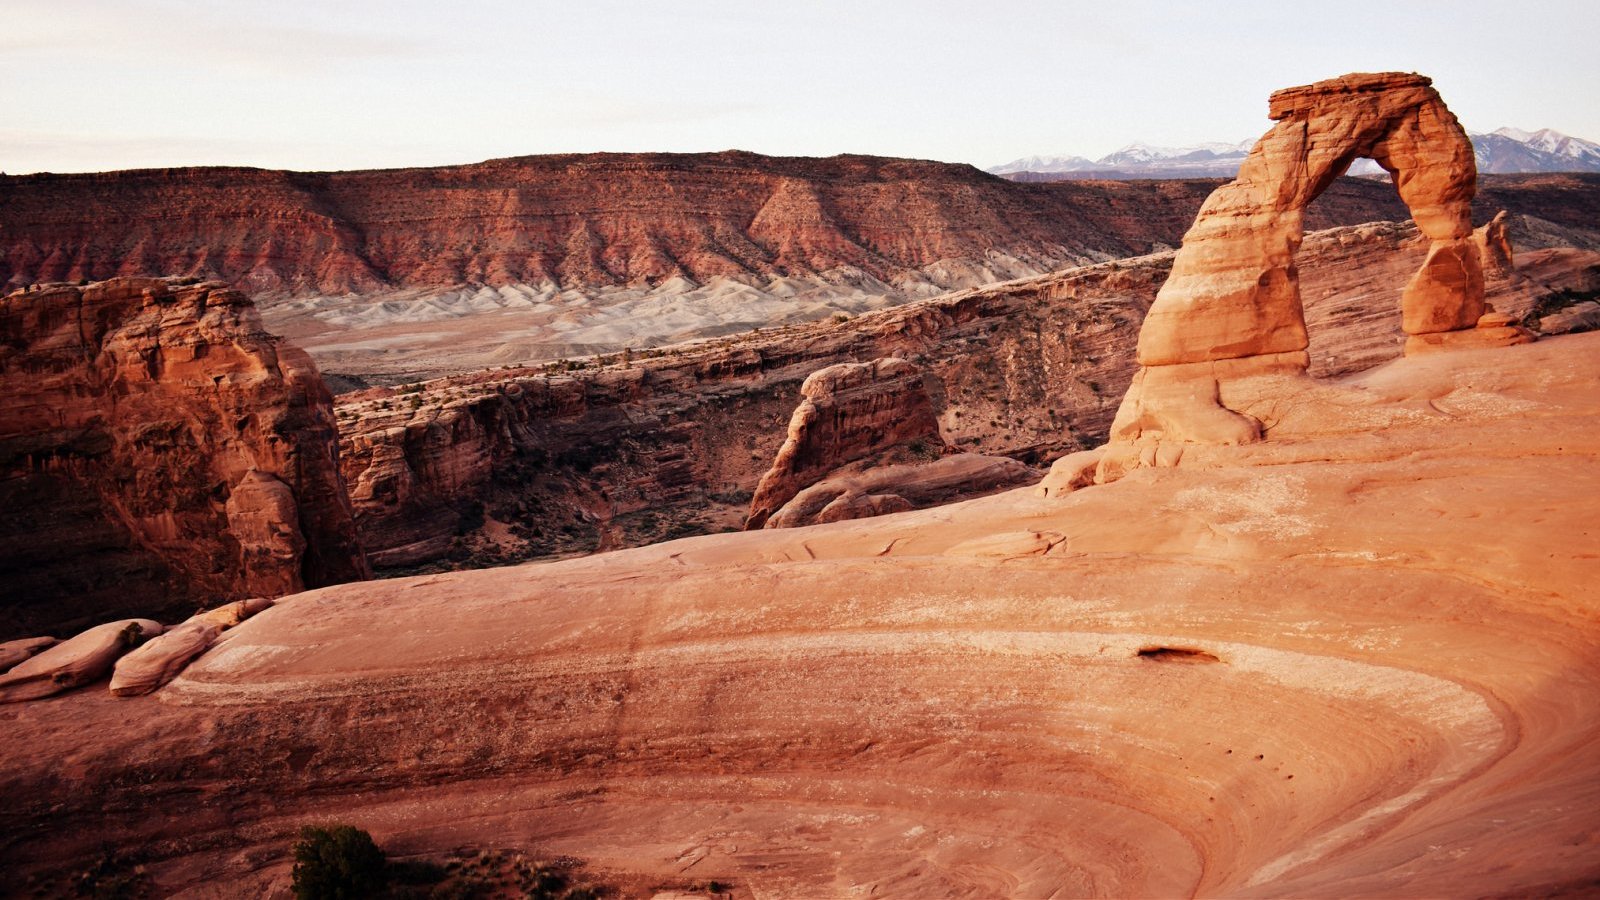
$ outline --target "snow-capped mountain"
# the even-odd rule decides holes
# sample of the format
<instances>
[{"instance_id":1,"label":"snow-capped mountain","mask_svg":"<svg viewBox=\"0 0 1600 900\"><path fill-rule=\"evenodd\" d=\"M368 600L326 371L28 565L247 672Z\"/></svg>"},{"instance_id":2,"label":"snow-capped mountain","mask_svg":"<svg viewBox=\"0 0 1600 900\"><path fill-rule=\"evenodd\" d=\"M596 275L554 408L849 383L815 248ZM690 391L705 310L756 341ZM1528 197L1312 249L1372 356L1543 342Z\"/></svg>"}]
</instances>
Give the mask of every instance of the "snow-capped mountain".
<instances>
[{"instance_id":1,"label":"snow-capped mountain","mask_svg":"<svg viewBox=\"0 0 1600 900\"><path fill-rule=\"evenodd\" d=\"M1501 128L1489 133L1472 135L1479 172L1495 173L1514 172L1600 171L1600 144L1573 137L1548 129L1529 132L1511 128Z\"/></svg>"},{"instance_id":2,"label":"snow-capped mountain","mask_svg":"<svg viewBox=\"0 0 1600 900\"><path fill-rule=\"evenodd\" d=\"M1134 143L1095 162L1098 166L1171 166L1204 165L1222 161L1242 161L1253 143L1248 141L1237 144L1208 143L1190 147L1177 148L1155 147L1139 143Z\"/></svg>"},{"instance_id":3,"label":"snow-capped mountain","mask_svg":"<svg viewBox=\"0 0 1600 900\"><path fill-rule=\"evenodd\" d=\"M990 173L1025 180L1072 178L1146 178L1233 177L1255 141L1246 141L1237 144L1211 143L1179 148L1157 147L1135 143L1095 161L1079 156L1029 156L986 170ZM1600 172L1600 145L1548 129L1529 132L1509 127L1486 133L1470 133L1480 174L1543 172ZM1371 160L1358 160L1349 174L1378 174L1383 171Z\"/></svg>"},{"instance_id":4,"label":"snow-capped mountain","mask_svg":"<svg viewBox=\"0 0 1600 900\"><path fill-rule=\"evenodd\" d=\"M1179 148L1157 147L1136 142L1095 161L1080 156L1028 157L989 169L992 174L1005 175L1027 172L1057 174L1073 173L1077 177L1197 177L1233 175L1254 141L1247 141L1237 144L1211 143Z\"/></svg>"},{"instance_id":5,"label":"snow-capped mountain","mask_svg":"<svg viewBox=\"0 0 1600 900\"><path fill-rule=\"evenodd\" d=\"M1095 167L1095 162L1081 156L1059 157L1029 156L986 170L994 174L1007 174L1015 172L1033 172L1046 173L1078 171Z\"/></svg>"}]
</instances>

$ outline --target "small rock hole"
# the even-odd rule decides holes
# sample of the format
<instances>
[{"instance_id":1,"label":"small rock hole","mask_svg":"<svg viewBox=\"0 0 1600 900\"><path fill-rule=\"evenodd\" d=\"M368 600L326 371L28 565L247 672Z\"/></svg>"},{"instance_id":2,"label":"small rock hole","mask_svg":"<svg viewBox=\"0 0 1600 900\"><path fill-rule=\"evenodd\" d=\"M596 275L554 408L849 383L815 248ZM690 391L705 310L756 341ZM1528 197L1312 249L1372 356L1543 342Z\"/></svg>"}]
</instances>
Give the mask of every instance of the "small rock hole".
<instances>
[{"instance_id":1,"label":"small rock hole","mask_svg":"<svg viewBox=\"0 0 1600 900\"><path fill-rule=\"evenodd\" d=\"M1191 648L1156 646L1141 647L1137 652L1137 657L1158 662L1201 663L1216 663L1221 661L1216 655L1202 650Z\"/></svg>"}]
</instances>

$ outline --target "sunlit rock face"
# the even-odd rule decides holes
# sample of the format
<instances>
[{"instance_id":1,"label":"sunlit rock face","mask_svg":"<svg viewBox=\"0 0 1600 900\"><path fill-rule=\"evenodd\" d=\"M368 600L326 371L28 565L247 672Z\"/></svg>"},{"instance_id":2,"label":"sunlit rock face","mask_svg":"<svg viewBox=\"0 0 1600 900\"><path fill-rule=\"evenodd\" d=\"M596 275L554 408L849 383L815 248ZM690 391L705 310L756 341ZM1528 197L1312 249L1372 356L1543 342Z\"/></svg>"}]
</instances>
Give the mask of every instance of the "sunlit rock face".
<instances>
[{"instance_id":1,"label":"sunlit rock face","mask_svg":"<svg viewBox=\"0 0 1600 900\"><path fill-rule=\"evenodd\" d=\"M1502 345L1529 340L1528 334L1499 319L1480 321L1486 312L1482 255L1491 247L1485 238L1474 239L1470 207L1477 185L1472 143L1426 78L1413 73L1354 74L1272 94L1268 115L1278 123L1254 145L1236 180L1217 189L1203 205L1141 330L1137 349L1140 367L1113 428L1113 441L1129 443L1142 439L1220 444L1247 443L1261 438L1261 423L1227 407L1220 399L1220 384L1256 376L1292 376L1306 372L1308 345L1296 258L1303 238L1305 209L1358 158L1373 158L1388 172L1421 233L1430 241L1425 258L1401 296L1401 319L1411 353L1449 344ZM1152 461L1171 465L1177 451L1169 448ZM1502 226L1494 248L1510 255ZM1126 454L1111 454L1112 465L1127 465ZM1462 337L1436 337L1453 332L1470 332Z\"/></svg>"},{"instance_id":2,"label":"sunlit rock face","mask_svg":"<svg viewBox=\"0 0 1600 900\"><path fill-rule=\"evenodd\" d=\"M1139 360L1143 366L1175 365L1306 350L1307 343L1294 256L1301 243L1305 208L1358 157L1374 158L1389 171L1420 230L1434 242L1420 280L1412 283L1405 298L1408 334L1473 326L1482 311L1481 273L1475 252L1459 252L1472 231L1470 208L1477 178L1470 141L1425 77L1391 73L1349 76L1272 94L1269 115L1279 123L1258 141L1235 180L1215 191L1203 206L1140 335Z\"/></svg>"},{"instance_id":3,"label":"sunlit rock face","mask_svg":"<svg viewBox=\"0 0 1600 900\"><path fill-rule=\"evenodd\" d=\"M350 506L337 465L337 437L330 396L307 355L265 331L252 303L228 285L147 278L121 278L85 285L49 285L0 298L0 490L7 512L0 533L0 637L104 621L119 613L167 614L242 596L274 596L362 577L369 571L355 538Z\"/></svg>"}]
</instances>

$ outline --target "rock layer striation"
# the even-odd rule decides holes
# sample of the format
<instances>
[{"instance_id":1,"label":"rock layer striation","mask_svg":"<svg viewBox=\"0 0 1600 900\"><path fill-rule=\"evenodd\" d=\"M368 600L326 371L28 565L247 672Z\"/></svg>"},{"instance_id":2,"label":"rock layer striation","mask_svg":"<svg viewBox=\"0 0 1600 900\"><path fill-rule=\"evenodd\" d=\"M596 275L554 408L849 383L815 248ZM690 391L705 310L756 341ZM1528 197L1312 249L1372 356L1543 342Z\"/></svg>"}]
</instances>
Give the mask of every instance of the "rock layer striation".
<instances>
[{"instance_id":1,"label":"rock layer striation","mask_svg":"<svg viewBox=\"0 0 1600 900\"><path fill-rule=\"evenodd\" d=\"M790 499L828 473L853 461L910 441L929 441L938 451L944 444L925 384L923 369L905 360L891 357L864 363L849 363L826 367L808 376L801 387L801 400L789 422L786 437L771 466L757 484L745 528L762 528Z\"/></svg>"},{"instance_id":2,"label":"rock layer striation","mask_svg":"<svg viewBox=\"0 0 1600 900\"><path fill-rule=\"evenodd\" d=\"M369 571L356 539L350 505L338 467L337 435L330 396L307 355L264 331L252 302L223 284L121 277L85 286L57 285L13 293L0 300L0 496L8 513L0 530L0 637L104 620L111 614L186 611L223 599L280 594L365 577Z\"/></svg>"}]
</instances>

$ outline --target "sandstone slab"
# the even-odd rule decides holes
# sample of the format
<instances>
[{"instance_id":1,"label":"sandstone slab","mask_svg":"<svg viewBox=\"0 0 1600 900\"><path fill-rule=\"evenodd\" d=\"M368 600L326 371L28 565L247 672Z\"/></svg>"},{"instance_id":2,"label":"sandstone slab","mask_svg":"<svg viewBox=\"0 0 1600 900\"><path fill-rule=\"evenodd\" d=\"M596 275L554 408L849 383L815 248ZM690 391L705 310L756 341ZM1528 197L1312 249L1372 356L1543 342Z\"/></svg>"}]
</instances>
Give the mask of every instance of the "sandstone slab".
<instances>
[{"instance_id":1,"label":"sandstone slab","mask_svg":"<svg viewBox=\"0 0 1600 900\"><path fill-rule=\"evenodd\" d=\"M1273 428L1274 440L1231 446L1191 444L1178 468L1142 468L1113 483L1042 499L1027 488L956 505L812 527L711 535L560 562L347 584L292 596L239 628L153 697L118 699L97 691L8 708L0 781L4 863L20 875L74 867L105 840L152 848L146 867L165 891L206 891L222 869L245 893L288 874L282 851L303 821L354 821L406 856L488 845L574 858L654 884L685 875L761 896L1431 896L1540 894L1588 878L1593 852L1579 837L1600 828L1600 660L1591 498L1600 494L1600 335L1570 335L1508 348L1411 357L1303 392L1223 386L1222 401Z\"/></svg>"},{"instance_id":2,"label":"sandstone slab","mask_svg":"<svg viewBox=\"0 0 1600 900\"><path fill-rule=\"evenodd\" d=\"M1587 301L1575 304L1568 308L1540 318L1538 324L1540 332L1546 334L1562 334L1600 329L1600 302Z\"/></svg>"},{"instance_id":3,"label":"sandstone slab","mask_svg":"<svg viewBox=\"0 0 1600 900\"><path fill-rule=\"evenodd\" d=\"M4 673L23 661L57 644L59 640L53 637L36 637L11 640L0 644L0 674Z\"/></svg>"},{"instance_id":4,"label":"sandstone slab","mask_svg":"<svg viewBox=\"0 0 1600 900\"><path fill-rule=\"evenodd\" d=\"M961 452L925 463L884 466L862 472L829 476L797 493L767 521L765 527L783 528L838 521L931 506L961 498L976 497L1036 479L1038 471L1014 459Z\"/></svg>"},{"instance_id":5,"label":"sandstone slab","mask_svg":"<svg viewBox=\"0 0 1600 900\"><path fill-rule=\"evenodd\" d=\"M210 647L222 630L219 626L208 622L188 621L168 629L116 661L110 683L110 692L118 697L138 696L153 692L173 679L187 665Z\"/></svg>"},{"instance_id":6,"label":"sandstone slab","mask_svg":"<svg viewBox=\"0 0 1600 900\"><path fill-rule=\"evenodd\" d=\"M42 698L73 689L106 675L122 655L145 640L160 635L164 630L161 624L152 620L128 619L96 626L60 643L17 665L0 677L0 703L11 703Z\"/></svg>"}]
</instances>

